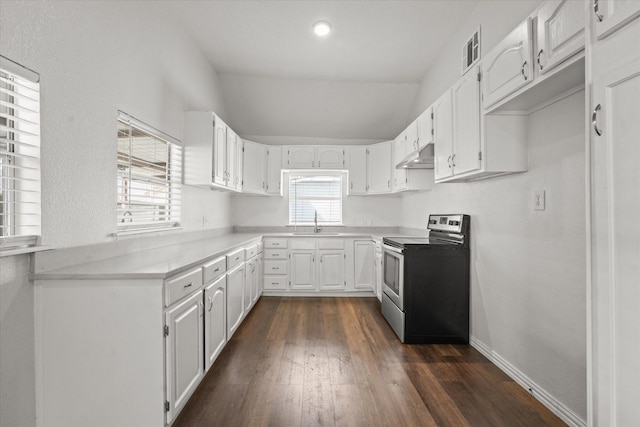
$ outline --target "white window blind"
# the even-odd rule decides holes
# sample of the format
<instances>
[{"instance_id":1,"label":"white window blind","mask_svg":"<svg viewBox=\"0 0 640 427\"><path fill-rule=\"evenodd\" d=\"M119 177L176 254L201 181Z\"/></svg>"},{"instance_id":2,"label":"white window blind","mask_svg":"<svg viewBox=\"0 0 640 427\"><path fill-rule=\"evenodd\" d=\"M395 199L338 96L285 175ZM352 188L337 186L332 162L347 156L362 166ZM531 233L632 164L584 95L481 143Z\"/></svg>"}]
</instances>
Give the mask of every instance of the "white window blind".
<instances>
[{"instance_id":1,"label":"white window blind","mask_svg":"<svg viewBox=\"0 0 640 427\"><path fill-rule=\"evenodd\" d=\"M182 148L177 140L121 112L118 120L117 141L117 221L119 234L161 230L175 227L180 224L181 202L181 186Z\"/></svg>"},{"instance_id":2,"label":"white window blind","mask_svg":"<svg viewBox=\"0 0 640 427\"><path fill-rule=\"evenodd\" d=\"M321 175L301 174L292 172L289 179L289 223L298 225L313 224L316 211L318 223L328 225L342 225L342 174L331 174Z\"/></svg>"},{"instance_id":3,"label":"white window blind","mask_svg":"<svg viewBox=\"0 0 640 427\"><path fill-rule=\"evenodd\" d=\"M41 233L41 189L40 166L40 110L39 75L0 55L0 250L35 245Z\"/></svg>"}]
</instances>

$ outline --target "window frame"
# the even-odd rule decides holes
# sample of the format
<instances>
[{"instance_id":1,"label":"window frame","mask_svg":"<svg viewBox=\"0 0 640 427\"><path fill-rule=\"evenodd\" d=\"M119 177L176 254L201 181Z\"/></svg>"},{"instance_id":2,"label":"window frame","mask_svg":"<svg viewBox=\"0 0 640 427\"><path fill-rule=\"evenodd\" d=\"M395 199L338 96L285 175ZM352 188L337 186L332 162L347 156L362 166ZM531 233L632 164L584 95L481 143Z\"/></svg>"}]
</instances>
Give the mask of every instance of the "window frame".
<instances>
[{"instance_id":1,"label":"window frame","mask_svg":"<svg viewBox=\"0 0 640 427\"><path fill-rule=\"evenodd\" d=\"M116 146L116 211L116 236L124 236L128 235L181 229L182 212L181 199L182 195L183 153L183 145L179 140L165 133L122 111L118 111L117 125L119 134L121 125L129 126L129 145L128 174L121 172L122 161L119 157L121 150ZM141 176L135 179L131 177L131 147L134 129L138 132L145 134L149 137L167 144L167 159L164 171L166 177L163 183L158 180L145 179ZM161 215L169 218L162 220L152 220L144 222L134 222L131 207L132 202L150 208L153 204L143 200L154 196L143 196L139 195L133 198L131 188L136 184L143 187L155 184L158 189L152 193L166 193L166 203L155 204L156 208L167 206ZM126 198L128 203L128 209L121 207L125 202L120 197ZM127 211L132 218L127 223L126 218ZM118 135L115 142L119 144L120 137ZM145 216L151 211L144 211ZM129 182L125 185L121 183L125 181Z\"/></svg>"},{"instance_id":2,"label":"window frame","mask_svg":"<svg viewBox=\"0 0 640 427\"><path fill-rule=\"evenodd\" d=\"M339 198L327 199L330 200L340 200L340 217L339 221L318 221L318 225L329 226L344 226L344 213L345 191L345 171L331 170L315 170L311 171L299 170L288 170L288 182L287 186L288 196L289 199L287 204L288 226L307 226L314 225L314 221L304 222L296 222L292 215L292 204L295 199L292 193L292 183L293 177L320 177L329 176L339 178L340 182Z\"/></svg>"}]
</instances>

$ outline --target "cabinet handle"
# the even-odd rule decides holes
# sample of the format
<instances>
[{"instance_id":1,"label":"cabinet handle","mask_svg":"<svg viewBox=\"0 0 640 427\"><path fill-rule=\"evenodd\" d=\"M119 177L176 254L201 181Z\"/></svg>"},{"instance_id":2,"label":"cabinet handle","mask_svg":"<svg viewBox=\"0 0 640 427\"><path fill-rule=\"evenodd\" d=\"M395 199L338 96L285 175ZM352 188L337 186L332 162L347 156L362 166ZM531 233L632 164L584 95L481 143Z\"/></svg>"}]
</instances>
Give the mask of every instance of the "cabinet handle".
<instances>
[{"instance_id":1,"label":"cabinet handle","mask_svg":"<svg viewBox=\"0 0 640 427\"><path fill-rule=\"evenodd\" d=\"M602 22L604 17L603 16L603 15L599 13L599 4L598 0L593 0L593 10L595 15L599 22Z\"/></svg>"},{"instance_id":2,"label":"cabinet handle","mask_svg":"<svg viewBox=\"0 0 640 427\"><path fill-rule=\"evenodd\" d=\"M273 270L279 270L279 267L272 267Z\"/></svg>"},{"instance_id":3,"label":"cabinet handle","mask_svg":"<svg viewBox=\"0 0 640 427\"><path fill-rule=\"evenodd\" d=\"M350 185L350 189L353 189L353 182L351 182Z\"/></svg>"},{"instance_id":4,"label":"cabinet handle","mask_svg":"<svg viewBox=\"0 0 640 427\"><path fill-rule=\"evenodd\" d=\"M220 269L220 267L219 267L215 269L214 272L218 272Z\"/></svg>"},{"instance_id":5,"label":"cabinet handle","mask_svg":"<svg viewBox=\"0 0 640 427\"><path fill-rule=\"evenodd\" d=\"M186 288L184 289L191 287L193 284L193 282L188 283L186 286L185 284L183 288Z\"/></svg>"},{"instance_id":6,"label":"cabinet handle","mask_svg":"<svg viewBox=\"0 0 640 427\"><path fill-rule=\"evenodd\" d=\"M597 115L598 113L601 109L601 104L598 104L594 109L592 115L592 123L594 131L598 136L602 136L602 130L598 128L597 121Z\"/></svg>"},{"instance_id":7,"label":"cabinet handle","mask_svg":"<svg viewBox=\"0 0 640 427\"><path fill-rule=\"evenodd\" d=\"M448 166L451 170L452 165L451 167L451 156L449 156L447 161L448 165Z\"/></svg>"},{"instance_id":8,"label":"cabinet handle","mask_svg":"<svg viewBox=\"0 0 640 427\"><path fill-rule=\"evenodd\" d=\"M455 167L456 166L455 162L455 158L456 154L455 153L452 157L452 167Z\"/></svg>"},{"instance_id":9,"label":"cabinet handle","mask_svg":"<svg viewBox=\"0 0 640 427\"><path fill-rule=\"evenodd\" d=\"M528 80L528 76L526 75L525 74L525 68L527 64L527 63L526 59L522 65L521 69L521 73L525 81Z\"/></svg>"},{"instance_id":10,"label":"cabinet handle","mask_svg":"<svg viewBox=\"0 0 640 427\"><path fill-rule=\"evenodd\" d=\"M537 56L537 62L540 69L541 70L543 70L544 67L541 62L541 56L544 54L543 49L540 49Z\"/></svg>"},{"instance_id":11,"label":"cabinet handle","mask_svg":"<svg viewBox=\"0 0 640 427\"><path fill-rule=\"evenodd\" d=\"M319 160L318 162L318 168L320 168L320 164L321 164Z\"/></svg>"},{"instance_id":12,"label":"cabinet handle","mask_svg":"<svg viewBox=\"0 0 640 427\"><path fill-rule=\"evenodd\" d=\"M274 253L273 255L274 257L278 257L280 255L278 253Z\"/></svg>"},{"instance_id":13,"label":"cabinet handle","mask_svg":"<svg viewBox=\"0 0 640 427\"><path fill-rule=\"evenodd\" d=\"M209 297L208 298L209 303L209 307L208 311L210 312L212 310L213 306L213 300L211 296Z\"/></svg>"},{"instance_id":14,"label":"cabinet handle","mask_svg":"<svg viewBox=\"0 0 640 427\"><path fill-rule=\"evenodd\" d=\"M236 261L240 259L240 256L237 256L235 259Z\"/></svg>"},{"instance_id":15,"label":"cabinet handle","mask_svg":"<svg viewBox=\"0 0 640 427\"><path fill-rule=\"evenodd\" d=\"M388 188L391 188L390 184L390 180L388 180Z\"/></svg>"}]
</instances>

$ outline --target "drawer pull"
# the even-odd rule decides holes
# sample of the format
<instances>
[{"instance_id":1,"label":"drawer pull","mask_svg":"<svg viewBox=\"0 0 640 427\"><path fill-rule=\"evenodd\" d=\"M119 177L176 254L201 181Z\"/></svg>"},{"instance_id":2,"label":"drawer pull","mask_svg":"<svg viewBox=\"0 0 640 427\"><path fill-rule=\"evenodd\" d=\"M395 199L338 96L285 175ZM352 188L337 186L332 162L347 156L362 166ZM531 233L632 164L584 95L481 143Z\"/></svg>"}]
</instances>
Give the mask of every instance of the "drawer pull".
<instances>
[{"instance_id":1,"label":"drawer pull","mask_svg":"<svg viewBox=\"0 0 640 427\"><path fill-rule=\"evenodd\" d=\"M186 286L185 284L183 288L186 288L184 289L191 287L193 284L193 282L188 283Z\"/></svg>"},{"instance_id":2,"label":"drawer pull","mask_svg":"<svg viewBox=\"0 0 640 427\"><path fill-rule=\"evenodd\" d=\"M235 259L236 261L240 259L240 256L237 256Z\"/></svg>"},{"instance_id":3,"label":"drawer pull","mask_svg":"<svg viewBox=\"0 0 640 427\"><path fill-rule=\"evenodd\" d=\"M277 282L273 282L270 284L275 285L279 285L279 283Z\"/></svg>"},{"instance_id":4,"label":"drawer pull","mask_svg":"<svg viewBox=\"0 0 640 427\"><path fill-rule=\"evenodd\" d=\"M214 272L218 272L220 269L220 267L219 267L215 269Z\"/></svg>"},{"instance_id":5,"label":"drawer pull","mask_svg":"<svg viewBox=\"0 0 640 427\"><path fill-rule=\"evenodd\" d=\"M276 257L279 256L281 255L278 253L275 253L272 255Z\"/></svg>"},{"instance_id":6,"label":"drawer pull","mask_svg":"<svg viewBox=\"0 0 640 427\"><path fill-rule=\"evenodd\" d=\"M273 270L279 270L279 267L272 267Z\"/></svg>"}]
</instances>

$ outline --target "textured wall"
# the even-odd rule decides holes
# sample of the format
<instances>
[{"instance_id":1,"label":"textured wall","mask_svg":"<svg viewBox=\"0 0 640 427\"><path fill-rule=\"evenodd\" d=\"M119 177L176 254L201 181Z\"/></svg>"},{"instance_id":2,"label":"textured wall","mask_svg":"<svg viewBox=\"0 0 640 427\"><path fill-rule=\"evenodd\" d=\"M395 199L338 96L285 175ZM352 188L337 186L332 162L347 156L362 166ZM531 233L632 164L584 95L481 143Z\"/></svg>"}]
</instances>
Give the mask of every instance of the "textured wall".
<instances>
[{"instance_id":1,"label":"textured wall","mask_svg":"<svg viewBox=\"0 0 640 427\"><path fill-rule=\"evenodd\" d=\"M179 139L182 135L182 112L188 110L213 110L226 117L216 72L183 31L175 26L170 17L155 12L144 2L61 2L1 1L0 6L0 53L40 73L41 81L42 185L43 243L60 247L76 246L110 241L116 229L116 146L115 141L118 110L123 111ZM30 426L35 424L33 289L27 278L29 256L0 258L0 426ZM183 225L187 231L203 228L203 216L207 219L204 228L230 227L229 195L187 186L183 190Z\"/></svg>"}]
</instances>

